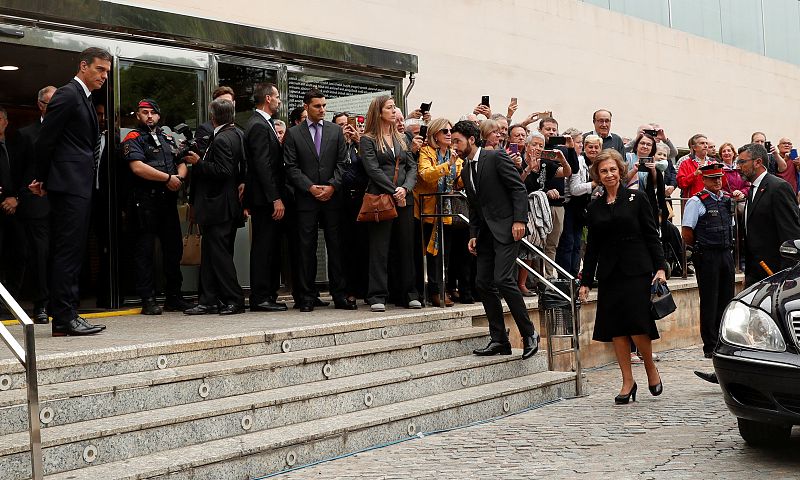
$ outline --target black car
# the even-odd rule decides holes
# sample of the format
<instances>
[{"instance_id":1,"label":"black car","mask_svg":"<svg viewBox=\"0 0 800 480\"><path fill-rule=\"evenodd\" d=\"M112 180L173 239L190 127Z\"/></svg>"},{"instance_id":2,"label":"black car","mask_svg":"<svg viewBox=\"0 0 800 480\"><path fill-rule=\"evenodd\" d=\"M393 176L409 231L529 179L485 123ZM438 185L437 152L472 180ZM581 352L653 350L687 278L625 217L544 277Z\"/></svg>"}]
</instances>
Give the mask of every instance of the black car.
<instances>
[{"instance_id":1,"label":"black car","mask_svg":"<svg viewBox=\"0 0 800 480\"><path fill-rule=\"evenodd\" d=\"M800 263L792 268L781 271L745 289L730 302L723 316L719 342L713 356L714 367L729 410L737 417L740 435L750 445L773 445L788 442L793 425L800 425ZM785 242L780 248L784 257L800 261L800 240Z\"/></svg>"}]
</instances>

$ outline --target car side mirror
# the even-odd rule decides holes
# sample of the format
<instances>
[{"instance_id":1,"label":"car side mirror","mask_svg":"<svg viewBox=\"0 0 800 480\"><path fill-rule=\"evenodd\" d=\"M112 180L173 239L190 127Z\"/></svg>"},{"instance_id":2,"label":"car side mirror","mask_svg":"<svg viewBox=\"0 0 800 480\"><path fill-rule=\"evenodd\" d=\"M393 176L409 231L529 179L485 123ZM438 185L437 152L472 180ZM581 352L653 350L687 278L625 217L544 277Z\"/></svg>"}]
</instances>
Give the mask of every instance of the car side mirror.
<instances>
[{"instance_id":1,"label":"car side mirror","mask_svg":"<svg viewBox=\"0 0 800 480\"><path fill-rule=\"evenodd\" d=\"M781 254L784 258L796 261L800 261L800 239L795 240L788 240L784 242L781 246L779 250Z\"/></svg>"}]
</instances>

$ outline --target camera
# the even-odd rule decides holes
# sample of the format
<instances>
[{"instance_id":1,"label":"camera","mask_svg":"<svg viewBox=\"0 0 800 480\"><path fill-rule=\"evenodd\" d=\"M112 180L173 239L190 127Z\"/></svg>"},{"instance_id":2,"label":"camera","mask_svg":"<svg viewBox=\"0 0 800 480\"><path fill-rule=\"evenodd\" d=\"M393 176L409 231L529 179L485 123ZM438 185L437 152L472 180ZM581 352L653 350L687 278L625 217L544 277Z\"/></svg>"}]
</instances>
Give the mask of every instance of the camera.
<instances>
[{"instance_id":1,"label":"camera","mask_svg":"<svg viewBox=\"0 0 800 480\"><path fill-rule=\"evenodd\" d=\"M639 158L639 169L647 168L645 163L650 163L654 162L653 157L643 157Z\"/></svg>"},{"instance_id":2,"label":"camera","mask_svg":"<svg viewBox=\"0 0 800 480\"><path fill-rule=\"evenodd\" d=\"M658 135L658 131L654 129L643 129L643 133L652 136L650 137L655 137Z\"/></svg>"},{"instance_id":3,"label":"camera","mask_svg":"<svg viewBox=\"0 0 800 480\"><path fill-rule=\"evenodd\" d=\"M550 160L554 160L557 158L557 154L555 150L543 150L541 153L541 158L543 159Z\"/></svg>"},{"instance_id":4,"label":"camera","mask_svg":"<svg viewBox=\"0 0 800 480\"><path fill-rule=\"evenodd\" d=\"M194 136L194 134L190 127L184 123L181 123L173 128L173 132L183 135L185 139L181 142L175 155L180 158L187 156L191 151L202 157L203 153Z\"/></svg>"},{"instance_id":5,"label":"camera","mask_svg":"<svg viewBox=\"0 0 800 480\"><path fill-rule=\"evenodd\" d=\"M566 137L564 136L552 136L547 140L546 144L546 148L551 149L556 146L561 146L566 145Z\"/></svg>"}]
</instances>

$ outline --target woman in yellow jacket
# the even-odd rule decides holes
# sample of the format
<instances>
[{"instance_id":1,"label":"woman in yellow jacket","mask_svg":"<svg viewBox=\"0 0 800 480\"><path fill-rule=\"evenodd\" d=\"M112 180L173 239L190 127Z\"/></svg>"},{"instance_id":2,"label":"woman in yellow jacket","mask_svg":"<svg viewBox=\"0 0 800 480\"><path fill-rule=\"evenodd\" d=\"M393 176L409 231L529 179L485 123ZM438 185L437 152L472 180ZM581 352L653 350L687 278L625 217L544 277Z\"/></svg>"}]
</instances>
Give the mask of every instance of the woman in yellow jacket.
<instances>
[{"instance_id":1,"label":"woman in yellow jacket","mask_svg":"<svg viewBox=\"0 0 800 480\"><path fill-rule=\"evenodd\" d=\"M451 131L452 125L448 119L438 118L429 123L425 147L420 148L417 183L414 190L415 219L420 220L420 194L441 193L451 193L463 187L460 178L463 161L451 149ZM429 217L422 222L424 247L427 257L428 292L433 306L441 306L441 290L437 280L442 267L440 251L442 239L436 235L435 218ZM448 198L443 199L443 212L437 212L437 197L425 197L423 208L424 214L443 213L452 213L454 201ZM452 218L447 217L443 219L444 224L445 260L449 260L452 243L450 226L452 222ZM445 295L445 306L454 305L449 295Z\"/></svg>"}]
</instances>

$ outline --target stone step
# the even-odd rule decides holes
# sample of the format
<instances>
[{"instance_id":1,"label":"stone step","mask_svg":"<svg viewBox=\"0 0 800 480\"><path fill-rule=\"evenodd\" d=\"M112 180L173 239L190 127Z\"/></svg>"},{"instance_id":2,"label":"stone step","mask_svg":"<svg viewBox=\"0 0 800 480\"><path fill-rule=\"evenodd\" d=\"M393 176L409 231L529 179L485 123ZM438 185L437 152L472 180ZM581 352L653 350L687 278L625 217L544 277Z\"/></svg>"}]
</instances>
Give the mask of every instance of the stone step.
<instances>
[{"instance_id":1,"label":"stone step","mask_svg":"<svg viewBox=\"0 0 800 480\"><path fill-rule=\"evenodd\" d=\"M478 313L475 308L457 311L436 309L427 309L389 316L372 317L319 325L301 326L176 341L168 341L45 355L37 354L37 365L40 385L44 385L133 373L226 360L279 353L289 350L296 351L432 332L472 326L471 313ZM24 370L16 360L6 359L0 361L0 388L7 390L25 388Z\"/></svg>"},{"instance_id":2,"label":"stone step","mask_svg":"<svg viewBox=\"0 0 800 480\"><path fill-rule=\"evenodd\" d=\"M136 480L148 478L167 478L174 480L209 478L219 480L255 478L297 465L309 463L416 435L420 432L429 432L466 424L520 410L562 397L574 395L574 372L541 372L491 383L316 420L253 432L176 449L163 450L157 453L50 475L47 480Z\"/></svg>"},{"instance_id":3,"label":"stone step","mask_svg":"<svg viewBox=\"0 0 800 480\"><path fill-rule=\"evenodd\" d=\"M223 361L42 386L39 393L43 415L50 415L49 427L179 405L189 405L199 402L288 386L379 371L466 355L486 343L486 328L471 327L353 343L343 345ZM27 409L24 390L0 391L0 435L27 430Z\"/></svg>"},{"instance_id":4,"label":"stone step","mask_svg":"<svg viewBox=\"0 0 800 480\"><path fill-rule=\"evenodd\" d=\"M360 410L377 407L546 371L546 356L541 355L522 361L518 350L513 356L479 357L471 355L373 373L207 401L191 407L179 406L44 429L42 435L47 474L86 467L82 452L87 445L93 445L97 452L96 465L238 435L245 433L244 424L248 433L307 421L347 414ZM9 479L24 478L27 472L28 442L27 432L0 437L0 471L5 471ZM23 469L14 471L15 466Z\"/></svg>"}]
</instances>

